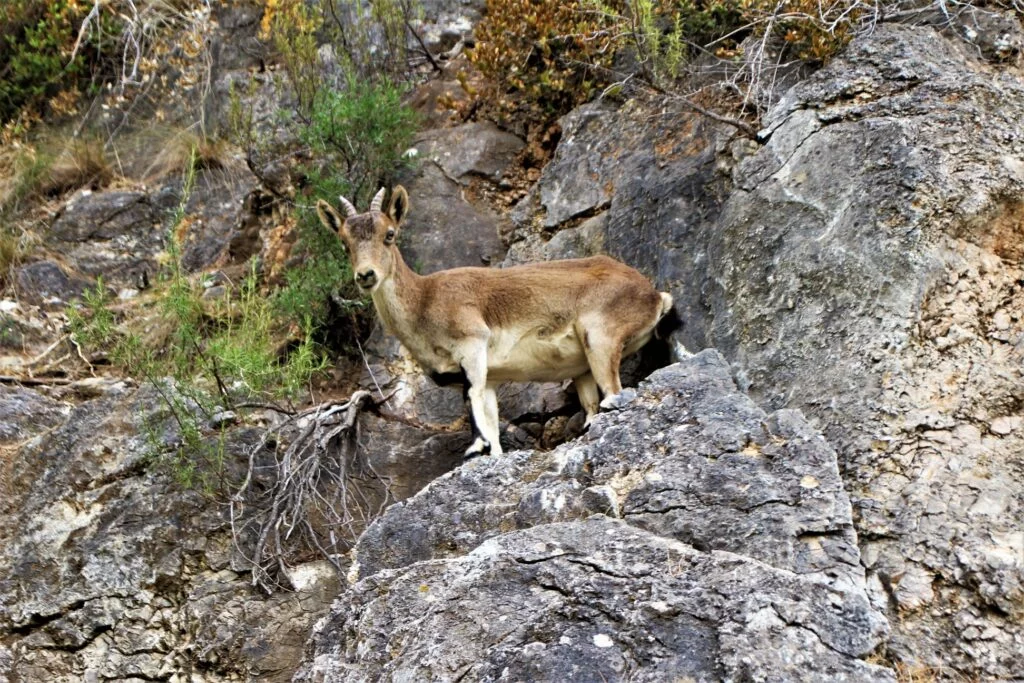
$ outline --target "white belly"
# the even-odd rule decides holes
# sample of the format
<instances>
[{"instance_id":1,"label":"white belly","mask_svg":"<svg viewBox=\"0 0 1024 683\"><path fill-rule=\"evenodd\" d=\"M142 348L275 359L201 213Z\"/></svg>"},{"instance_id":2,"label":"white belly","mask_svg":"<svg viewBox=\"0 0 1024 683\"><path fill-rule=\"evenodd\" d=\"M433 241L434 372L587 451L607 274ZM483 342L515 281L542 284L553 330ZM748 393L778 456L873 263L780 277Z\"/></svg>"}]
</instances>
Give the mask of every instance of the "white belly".
<instances>
[{"instance_id":1,"label":"white belly","mask_svg":"<svg viewBox=\"0 0 1024 683\"><path fill-rule=\"evenodd\" d=\"M576 377L589 370L583 347L571 324L556 330L539 330L535 327L503 330L493 330L488 346L488 381L559 381Z\"/></svg>"}]
</instances>

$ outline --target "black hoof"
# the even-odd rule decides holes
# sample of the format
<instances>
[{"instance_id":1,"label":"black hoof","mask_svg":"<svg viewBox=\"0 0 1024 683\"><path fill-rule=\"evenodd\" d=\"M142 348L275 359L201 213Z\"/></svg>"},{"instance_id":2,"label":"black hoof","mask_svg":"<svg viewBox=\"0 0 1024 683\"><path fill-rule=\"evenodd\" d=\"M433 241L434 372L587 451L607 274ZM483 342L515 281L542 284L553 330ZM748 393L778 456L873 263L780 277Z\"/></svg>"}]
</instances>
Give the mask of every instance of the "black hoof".
<instances>
[{"instance_id":1,"label":"black hoof","mask_svg":"<svg viewBox=\"0 0 1024 683\"><path fill-rule=\"evenodd\" d=\"M481 455L486 455L491 453L491 446L490 442L482 437L478 436L465 452L464 457L464 461L474 458Z\"/></svg>"}]
</instances>

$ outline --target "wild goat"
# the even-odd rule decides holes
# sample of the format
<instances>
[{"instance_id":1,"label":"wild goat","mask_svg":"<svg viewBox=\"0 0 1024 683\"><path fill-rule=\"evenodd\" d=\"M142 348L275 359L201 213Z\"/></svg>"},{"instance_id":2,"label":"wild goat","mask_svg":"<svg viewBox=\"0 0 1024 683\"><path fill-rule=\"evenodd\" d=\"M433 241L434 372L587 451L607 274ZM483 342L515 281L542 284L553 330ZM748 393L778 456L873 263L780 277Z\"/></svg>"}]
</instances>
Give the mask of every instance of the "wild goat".
<instances>
[{"instance_id":1,"label":"wild goat","mask_svg":"<svg viewBox=\"0 0 1024 683\"><path fill-rule=\"evenodd\" d=\"M672 310L672 295L658 291L637 271L606 256L548 262L504 268L460 267L421 277L408 267L395 244L410 203L404 187L395 187L387 212L382 211L384 188L373 199L369 211L361 215L343 196L344 219L324 200L316 204L322 224L338 234L347 248L357 286L370 294L382 322L424 369L436 375L462 372L468 382L471 416L479 434L465 455L501 454L496 386L507 381L558 381L573 379L589 425L599 407L599 388L604 397L600 407L616 407L621 388L619 370L621 359L646 345L659 322Z\"/></svg>"}]
</instances>

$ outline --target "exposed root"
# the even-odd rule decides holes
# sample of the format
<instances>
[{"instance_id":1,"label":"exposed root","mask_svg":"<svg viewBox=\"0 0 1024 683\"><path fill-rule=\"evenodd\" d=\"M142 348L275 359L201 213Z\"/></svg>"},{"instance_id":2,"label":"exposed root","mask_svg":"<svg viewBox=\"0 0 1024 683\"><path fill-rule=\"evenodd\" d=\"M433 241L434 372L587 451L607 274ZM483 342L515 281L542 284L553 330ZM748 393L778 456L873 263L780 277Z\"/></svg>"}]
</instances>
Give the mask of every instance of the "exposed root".
<instances>
[{"instance_id":1,"label":"exposed root","mask_svg":"<svg viewBox=\"0 0 1024 683\"><path fill-rule=\"evenodd\" d=\"M252 583L268 592L282 587L282 579L288 575L288 561L316 552L332 564L340 574L345 573L340 561L361 532L393 499L389 481L374 470L358 449L358 414L363 407L376 405L369 391L358 391L345 403L326 403L293 415L268 430L250 451L247 476L230 502L231 522L236 546L252 567ZM268 448L273 448L273 460L267 462Z\"/></svg>"}]
</instances>

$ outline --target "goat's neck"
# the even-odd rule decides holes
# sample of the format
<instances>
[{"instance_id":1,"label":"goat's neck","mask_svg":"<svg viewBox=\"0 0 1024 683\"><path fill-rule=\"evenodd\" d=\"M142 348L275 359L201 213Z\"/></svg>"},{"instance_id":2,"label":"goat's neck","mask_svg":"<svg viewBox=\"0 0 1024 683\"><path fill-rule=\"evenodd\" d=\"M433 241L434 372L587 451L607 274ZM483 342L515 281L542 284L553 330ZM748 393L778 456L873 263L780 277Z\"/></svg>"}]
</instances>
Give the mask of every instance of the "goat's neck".
<instances>
[{"instance_id":1,"label":"goat's neck","mask_svg":"<svg viewBox=\"0 0 1024 683\"><path fill-rule=\"evenodd\" d=\"M416 326L416 315L422 295L422 283L423 277L417 274L408 267L397 248L393 252L395 263L395 272L374 291L372 298L376 309L387 331L400 339L403 343L407 343Z\"/></svg>"}]
</instances>

